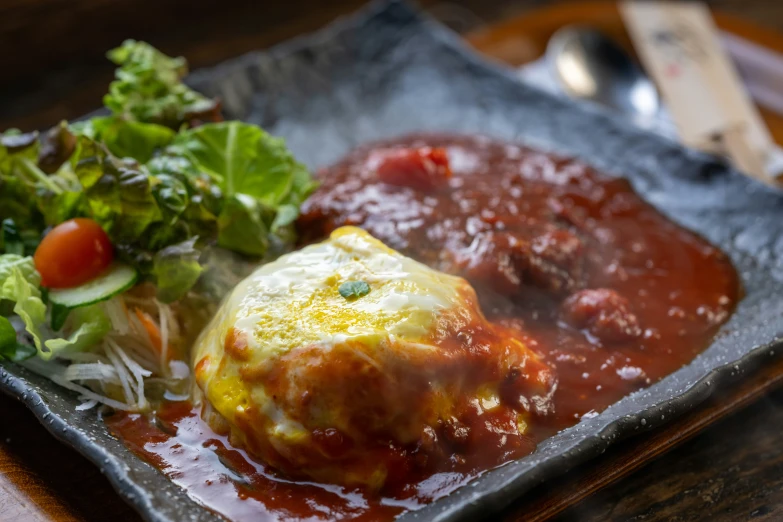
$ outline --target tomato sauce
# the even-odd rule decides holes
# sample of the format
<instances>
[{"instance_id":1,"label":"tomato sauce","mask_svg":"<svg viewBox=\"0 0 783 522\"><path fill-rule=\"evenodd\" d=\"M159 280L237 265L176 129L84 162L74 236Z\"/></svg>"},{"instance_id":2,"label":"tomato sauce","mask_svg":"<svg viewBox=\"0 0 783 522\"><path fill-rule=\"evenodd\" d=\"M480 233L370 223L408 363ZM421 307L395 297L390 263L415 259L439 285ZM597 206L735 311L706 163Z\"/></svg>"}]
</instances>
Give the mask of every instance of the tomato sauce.
<instances>
[{"instance_id":1,"label":"tomato sauce","mask_svg":"<svg viewBox=\"0 0 783 522\"><path fill-rule=\"evenodd\" d=\"M322 185L304 206L298 225L303 242L319 241L340 225L358 225L397 250L438 269L467 278L476 290L485 316L494 323L517 330L553 372L558 383L549 406L531 420L530 430L508 447L506 408L492 413L477 408L475 417L463 421L486 450L433 473L424 473L379 494L289 479L258 463L213 432L187 403L166 403L151 416L117 414L106 419L110 429L133 450L153 463L201 504L233 520L281 520L326 519L387 520L449 493L489 467L531 453L537 442L600 411L627 394L647 386L691 361L708 343L733 310L741 294L738 277L727 257L700 237L676 225L638 197L626 180L608 177L579 162L480 137L420 135L359 148L337 164L319 173ZM414 458L402 451L400 459Z\"/></svg>"}]
</instances>

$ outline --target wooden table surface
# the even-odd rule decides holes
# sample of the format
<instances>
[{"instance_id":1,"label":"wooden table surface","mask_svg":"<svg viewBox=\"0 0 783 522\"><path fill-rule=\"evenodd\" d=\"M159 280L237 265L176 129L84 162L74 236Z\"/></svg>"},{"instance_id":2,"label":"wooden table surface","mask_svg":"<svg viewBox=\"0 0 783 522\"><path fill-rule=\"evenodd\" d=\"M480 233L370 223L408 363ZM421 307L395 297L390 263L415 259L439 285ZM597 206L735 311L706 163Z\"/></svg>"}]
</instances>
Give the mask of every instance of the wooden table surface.
<instances>
[{"instance_id":1,"label":"wooden table surface","mask_svg":"<svg viewBox=\"0 0 783 522\"><path fill-rule=\"evenodd\" d=\"M187 55L193 67L207 66L247 51L268 46L319 27L365 3L361 0L224 1L220 4L179 0L6 0L0 6L0 127L41 128L61 119L78 116L98 106L113 67L103 58L104 51L129 37L148 40L170 54ZM783 422L783 391L775 391L713 426L619 482L609 486L558 516L563 521L635 520L783 520L783 444L778 443ZM134 521L140 518L119 498L95 466L51 437L21 404L0 395L0 520L6 521ZM424 0L420 2L430 13L463 33L539 7L550 2L523 0L468 0L445 3ZM708 2L716 9L736 14L783 34L783 3L775 0L719 0ZM555 482L540 487L525 498L531 501L571 487L602 463L638 450L638 441L631 439L611 449L605 456ZM717 394L699 411L719 410L723 395ZM523 503L507 514L509 519L525 520Z\"/></svg>"}]
</instances>

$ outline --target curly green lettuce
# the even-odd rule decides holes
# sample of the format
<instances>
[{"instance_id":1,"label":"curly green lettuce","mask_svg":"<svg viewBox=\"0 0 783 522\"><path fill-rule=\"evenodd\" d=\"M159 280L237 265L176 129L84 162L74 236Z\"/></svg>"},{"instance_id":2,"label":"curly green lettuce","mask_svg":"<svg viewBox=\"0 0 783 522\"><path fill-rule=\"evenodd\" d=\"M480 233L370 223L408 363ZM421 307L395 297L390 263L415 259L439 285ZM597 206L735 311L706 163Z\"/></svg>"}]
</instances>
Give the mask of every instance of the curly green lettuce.
<instances>
[{"instance_id":1,"label":"curly green lettuce","mask_svg":"<svg viewBox=\"0 0 783 522\"><path fill-rule=\"evenodd\" d=\"M176 130L184 123L197 119L212 120L219 111L219 103L202 95L186 86L182 81L188 70L187 61L181 57L173 58L165 55L147 43L127 39L121 46L108 52L107 57L120 67L116 70L116 79L109 85L109 92L104 98L104 104L113 113L129 120L156 124Z\"/></svg>"}]
</instances>

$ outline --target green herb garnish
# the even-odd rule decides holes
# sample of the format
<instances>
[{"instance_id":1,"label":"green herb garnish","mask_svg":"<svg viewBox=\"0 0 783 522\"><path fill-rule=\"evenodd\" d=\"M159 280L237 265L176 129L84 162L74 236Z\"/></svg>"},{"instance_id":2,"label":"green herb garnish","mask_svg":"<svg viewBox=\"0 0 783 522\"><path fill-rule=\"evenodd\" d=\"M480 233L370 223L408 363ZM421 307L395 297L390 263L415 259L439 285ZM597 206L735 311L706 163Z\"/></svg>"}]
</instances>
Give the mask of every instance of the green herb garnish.
<instances>
[{"instance_id":1,"label":"green herb garnish","mask_svg":"<svg viewBox=\"0 0 783 522\"><path fill-rule=\"evenodd\" d=\"M358 298L368 294L370 291L370 287L368 283L364 281L349 281L341 284L338 289L341 296L346 299L350 300Z\"/></svg>"}]
</instances>

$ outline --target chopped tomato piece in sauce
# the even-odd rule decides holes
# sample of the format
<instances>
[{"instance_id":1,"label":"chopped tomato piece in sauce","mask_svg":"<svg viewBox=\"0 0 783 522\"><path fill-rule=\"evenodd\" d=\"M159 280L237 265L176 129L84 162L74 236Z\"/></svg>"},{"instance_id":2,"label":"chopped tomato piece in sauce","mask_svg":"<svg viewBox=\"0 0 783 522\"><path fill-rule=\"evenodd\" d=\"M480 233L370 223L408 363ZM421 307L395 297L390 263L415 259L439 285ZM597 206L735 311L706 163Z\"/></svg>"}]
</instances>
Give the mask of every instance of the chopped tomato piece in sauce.
<instances>
[{"instance_id":1,"label":"chopped tomato piece in sauce","mask_svg":"<svg viewBox=\"0 0 783 522\"><path fill-rule=\"evenodd\" d=\"M377 173L378 179L387 184L412 188L419 191L433 191L446 185L452 175L446 150L445 148L420 147L382 150L377 151L370 157L370 162Z\"/></svg>"}]
</instances>

